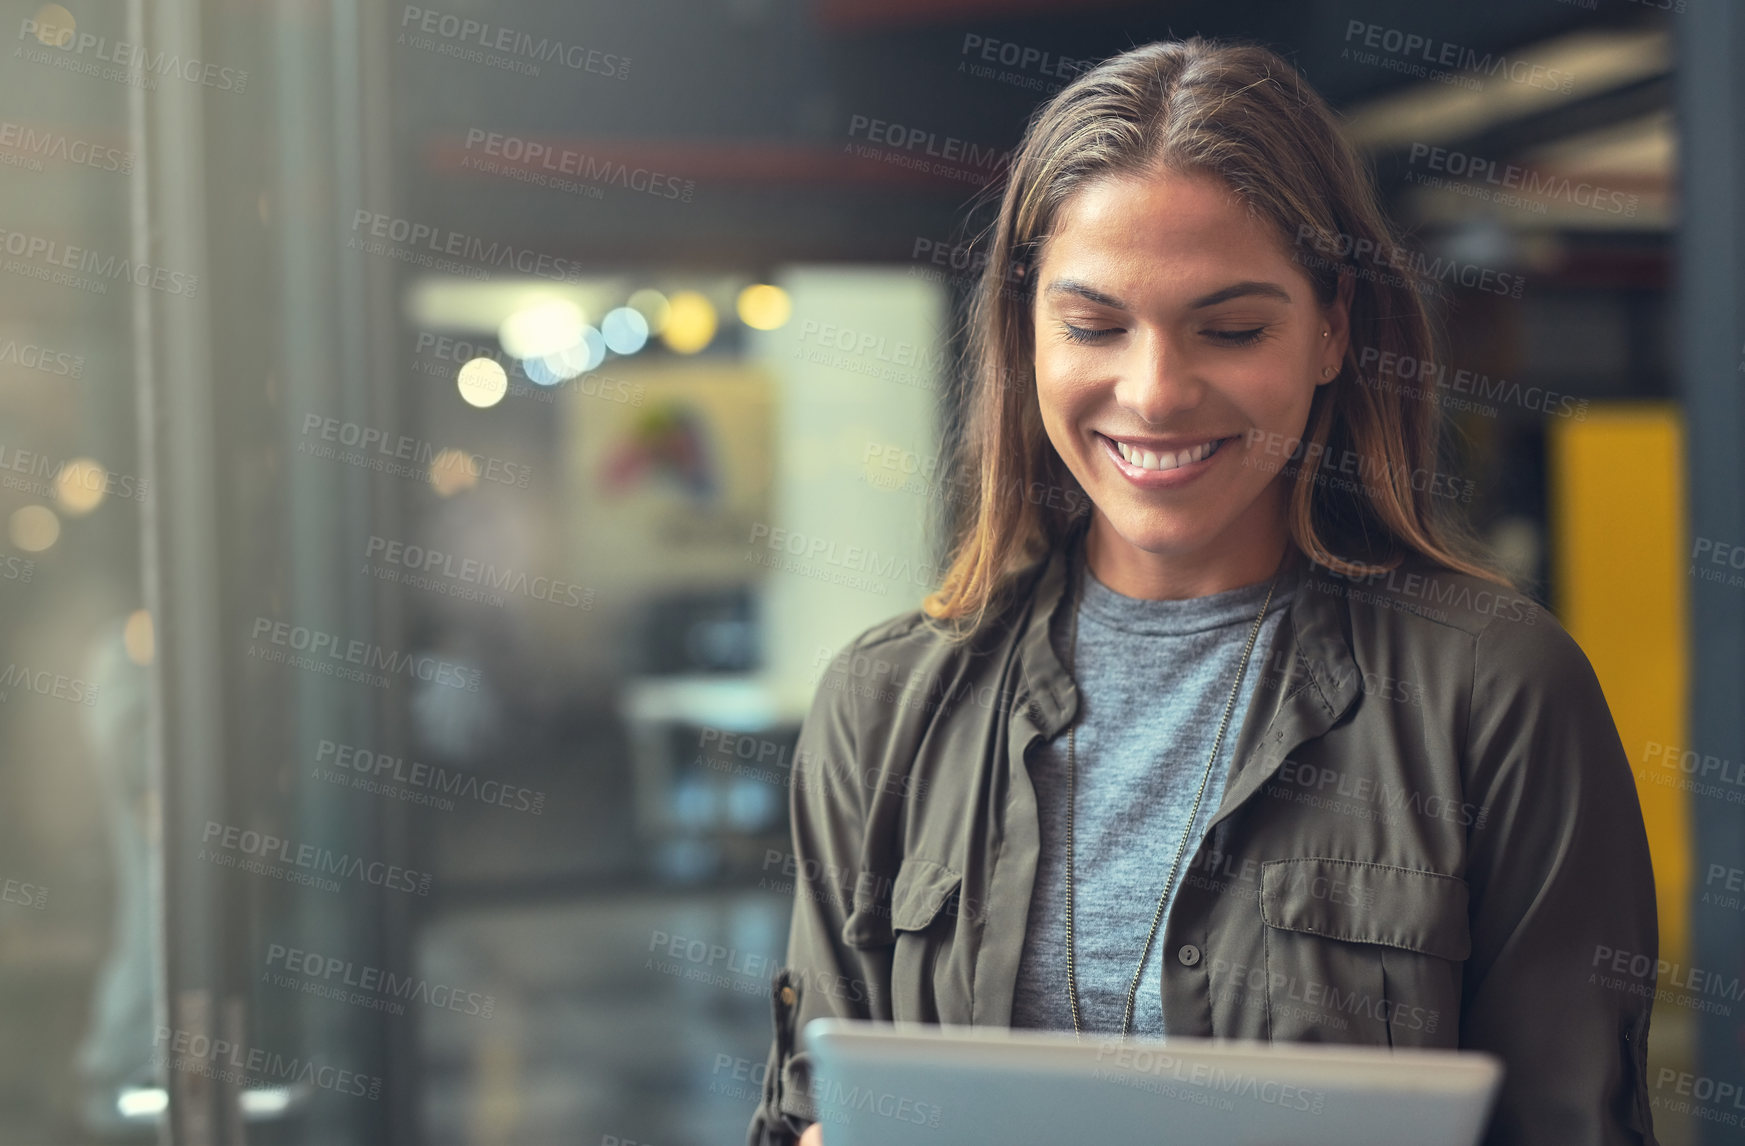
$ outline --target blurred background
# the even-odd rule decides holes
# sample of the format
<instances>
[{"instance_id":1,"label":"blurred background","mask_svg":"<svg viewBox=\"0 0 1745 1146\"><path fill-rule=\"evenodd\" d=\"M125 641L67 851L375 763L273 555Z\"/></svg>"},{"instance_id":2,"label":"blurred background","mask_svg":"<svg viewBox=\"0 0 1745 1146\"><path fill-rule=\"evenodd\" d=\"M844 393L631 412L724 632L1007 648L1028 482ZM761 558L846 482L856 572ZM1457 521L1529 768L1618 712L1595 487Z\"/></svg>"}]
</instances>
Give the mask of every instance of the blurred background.
<instances>
[{"instance_id":1,"label":"blurred background","mask_svg":"<svg viewBox=\"0 0 1745 1146\"><path fill-rule=\"evenodd\" d=\"M1665 961L1650 1041L1656 1129L1666 1145L1745 1141L1745 916L1745 467L1744 89L1745 13L1733 0L1145 0L650 0L637 4L432 0L436 7L334 0L4 0L0 153L0 1009L0 1143L739 1143L757 1098L771 1032L767 979L783 955L794 873L787 847L788 756L822 666L861 628L919 605L941 559L941 528L962 499L937 476L960 416L953 370L984 200L1031 110L1087 66L1138 43L1195 33L1259 39L1287 55L1344 114L1396 218L1427 255L1518 278L1518 297L1454 286L1438 304L1447 361L1424 365L1424 397L1449 406L1473 518L1594 661L1636 772L1654 849Z\"/></svg>"}]
</instances>

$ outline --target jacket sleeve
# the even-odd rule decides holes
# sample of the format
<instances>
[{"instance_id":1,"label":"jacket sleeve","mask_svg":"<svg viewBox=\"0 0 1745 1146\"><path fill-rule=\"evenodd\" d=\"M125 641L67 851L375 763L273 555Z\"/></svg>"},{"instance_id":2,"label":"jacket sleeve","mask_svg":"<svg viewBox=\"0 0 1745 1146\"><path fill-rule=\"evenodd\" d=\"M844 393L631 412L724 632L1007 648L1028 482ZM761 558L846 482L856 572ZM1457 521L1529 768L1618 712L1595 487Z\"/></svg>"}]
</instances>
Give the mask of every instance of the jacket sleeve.
<instances>
[{"instance_id":1,"label":"jacket sleeve","mask_svg":"<svg viewBox=\"0 0 1745 1146\"><path fill-rule=\"evenodd\" d=\"M888 1020L891 946L872 943L863 948L846 944L843 931L856 900L875 898L863 892L877 877L860 871L867 814L867 775L877 770L877 761L860 758L857 733L855 677L848 668L864 637L862 633L835 658L821 680L801 729L794 754L789 793L795 892L786 958L772 980L773 1038L759 1103L748 1130L747 1146L791 1146L816 1116L812 1092L812 1062L799 1037L806 1023L819 1016Z\"/></svg>"},{"instance_id":2,"label":"jacket sleeve","mask_svg":"<svg viewBox=\"0 0 1745 1146\"><path fill-rule=\"evenodd\" d=\"M1465 970L1460 1045L1499 1055L1506 1071L1484 1146L1527 1146L1555 1142L1578 1146L1656 1146L1647 1085L1646 1046L1658 955L1656 904L1647 837L1632 773L1600 684L1584 652L1550 614L1537 610L1537 624L1494 616L1476 640L1464 761L1469 799L1480 806L1482 825L1470 829L1468 859L1472 948Z\"/></svg>"}]
</instances>

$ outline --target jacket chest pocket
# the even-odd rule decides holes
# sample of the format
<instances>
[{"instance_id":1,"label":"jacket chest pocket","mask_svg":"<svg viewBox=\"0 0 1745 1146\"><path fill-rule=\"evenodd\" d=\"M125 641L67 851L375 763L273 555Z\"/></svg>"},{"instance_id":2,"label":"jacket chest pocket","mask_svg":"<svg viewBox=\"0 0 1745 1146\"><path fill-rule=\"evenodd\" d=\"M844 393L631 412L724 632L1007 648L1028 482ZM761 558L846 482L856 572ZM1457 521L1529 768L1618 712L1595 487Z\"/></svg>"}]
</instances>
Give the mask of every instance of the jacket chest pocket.
<instances>
[{"instance_id":1,"label":"jacket chest pocket","mask_svg":"<svg viewBox=\"0 0 1745 1146\"><path fill-rule=\"evenodd\" d=\"M1263 862L1259 896L1264 938L1269 1038L1279 1041L1360 1043L1387 1046L1454 1046L1457 1041L1462 964L1469 955L1468 886L1458 877L1422 870L1330 858L1311 857Z\"/></svg>"},{"instance_id":2,"label":"jacket chest pocket","mask_svg":"<svg viewBox=\"0 0 1745 1146\"><path fill-rule=\"evenodd\" d=\"M938 999L945 987L940 980L955 933L956 911L962 880L960 871L918 856L905 857L890 887L888 906L881 896L859 894L877 882L863 879L855 897L856 907L844 924L842 940L853 947L864 949L891 946L889 997L894 1021L941 1022Z\"/></svg>"}]
</instances>

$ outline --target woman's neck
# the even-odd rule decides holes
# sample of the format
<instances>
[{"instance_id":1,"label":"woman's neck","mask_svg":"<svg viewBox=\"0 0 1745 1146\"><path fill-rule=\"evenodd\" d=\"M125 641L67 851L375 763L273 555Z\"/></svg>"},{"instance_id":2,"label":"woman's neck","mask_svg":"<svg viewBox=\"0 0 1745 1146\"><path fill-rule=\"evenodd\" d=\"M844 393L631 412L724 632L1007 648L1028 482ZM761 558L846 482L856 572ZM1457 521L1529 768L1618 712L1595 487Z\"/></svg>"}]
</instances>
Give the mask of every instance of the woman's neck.
<instances>
[{"instance_id":1,"label":"woman's neck","mask_svg":"<svg viewBox=\"0 0 1745 1146\"><path fill-rule=\"evenodd\" d=\"M1124 596L1152 600L1175 600L1206 596L1269 580L1295 547L1283 529L1244 537L1240 543L1182 556L1157 554L1142 550L1118 534L1099 513L1090 525L1084 543L1090 570L1103 585Z\"/></svg>"}]
</instances>

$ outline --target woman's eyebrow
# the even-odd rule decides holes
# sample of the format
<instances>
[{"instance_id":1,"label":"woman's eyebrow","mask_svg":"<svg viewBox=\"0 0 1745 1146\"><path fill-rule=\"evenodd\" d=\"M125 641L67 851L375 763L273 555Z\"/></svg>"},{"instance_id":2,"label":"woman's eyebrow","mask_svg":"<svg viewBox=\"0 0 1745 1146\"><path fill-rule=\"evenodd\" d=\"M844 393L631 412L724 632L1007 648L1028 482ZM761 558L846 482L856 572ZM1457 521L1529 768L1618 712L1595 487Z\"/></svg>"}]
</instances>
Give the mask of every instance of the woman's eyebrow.
<instances>
[{"instance_id":1,"label":"woman's eyebrow","mask_svg":"<svg viewBox=\"0 0 1745 1146\"><path fill-rule=\"evenodd\" d=\"M1043 292L1048 295L1059 294L1067 294L1076 295L1094 303L1122 310L1128 309L1125 303L1078 280L1068 279L1054 279Z\"/></svg>"},{"instance_id":2,"label":"woman's eyebrow","mask_svg":"<svg viewBox=\"0 0 1745 1146\"><path fill-rule=\"evenodd\" d=\"M1190 309L1204 308L1239 297L1257 297L1273 299L1287 303L1292 302L1292 296L1282 285L1267 281L1245 280L1193 300L1189 305Z\"/></svg>"},{"instance_id":3,"label":"woman's eyebrow","mask_svg":"<svg viewBox=\"0 0 1745 1146\"><path fill-rule=\"evenodd\" d=\"M1287 303L1293 301L1290 294L1281 284L1255 280L1244 280L1192 300L1188 305L1190 309L1201 309L1240 297L1258 297L1275 299ZM1069 294L1078 296L1098 304L1121 310L1131 309L1124 302L1079 280L1067 279L1055 279L1045 289L1045 294Z\"/></svg>"}]
</instances>

